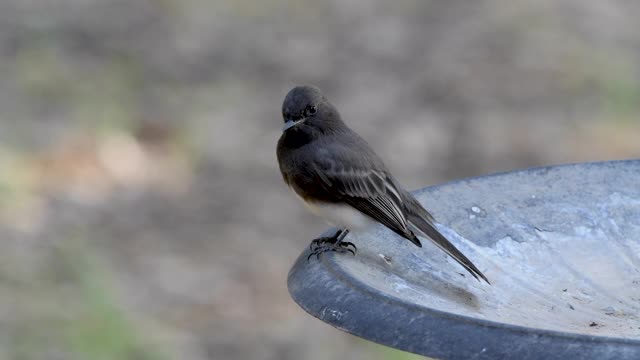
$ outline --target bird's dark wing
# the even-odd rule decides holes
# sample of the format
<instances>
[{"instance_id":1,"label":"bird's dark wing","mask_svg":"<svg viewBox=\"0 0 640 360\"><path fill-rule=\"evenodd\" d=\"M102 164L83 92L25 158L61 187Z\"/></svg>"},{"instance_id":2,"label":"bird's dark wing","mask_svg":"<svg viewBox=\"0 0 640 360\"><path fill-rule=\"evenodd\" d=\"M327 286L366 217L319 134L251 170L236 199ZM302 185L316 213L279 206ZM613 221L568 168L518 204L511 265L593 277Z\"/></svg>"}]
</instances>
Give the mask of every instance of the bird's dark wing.
<instances>
[{"instance_id":1,"label":"bird's dark wing","mask_svg":"<svg viewBox=\"0 0 640 360\"><path fill-rule=\"evenodd\" d=\"M381 223L400 235L408 239L418 246L422 246L413 232L409 229L401 194L394 182L385 171L360 168L353 166L357 163L352 163L352 167L337 166L320 168L321 164L315 164L314 172L324 185L339 197L343 201L377 221Z\"/></svg>"}]
</instances>

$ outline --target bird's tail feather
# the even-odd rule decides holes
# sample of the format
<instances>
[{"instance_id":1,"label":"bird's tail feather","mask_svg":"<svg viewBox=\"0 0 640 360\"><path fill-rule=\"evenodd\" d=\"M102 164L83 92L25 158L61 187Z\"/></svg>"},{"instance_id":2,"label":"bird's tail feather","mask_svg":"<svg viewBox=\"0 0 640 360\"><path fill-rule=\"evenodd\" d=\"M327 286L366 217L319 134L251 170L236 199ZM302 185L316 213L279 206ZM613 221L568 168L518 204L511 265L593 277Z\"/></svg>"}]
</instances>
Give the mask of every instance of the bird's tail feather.
<instances>
[{"instance_id":1,"label":"bird's tail feather","mask_svg":"<svg viewBox=\"0 0 640 360\"><path fill-rule=\"evenodd\" d=\"M473 276L478 280L482 279L489 284L490 283L485 275L461 252L435 228L433 224L419 216L412 215L408 219L413 227L429 239L437 246L455 260L469 272Z\"/></svg>"}]
</instances>

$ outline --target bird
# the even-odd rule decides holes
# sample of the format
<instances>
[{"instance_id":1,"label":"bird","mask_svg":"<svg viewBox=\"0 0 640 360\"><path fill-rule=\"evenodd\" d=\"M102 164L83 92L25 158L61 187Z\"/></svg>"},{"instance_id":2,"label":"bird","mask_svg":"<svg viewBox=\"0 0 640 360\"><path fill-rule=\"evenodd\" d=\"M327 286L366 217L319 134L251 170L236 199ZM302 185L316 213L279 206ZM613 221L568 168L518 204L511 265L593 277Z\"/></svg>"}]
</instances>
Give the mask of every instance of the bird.
<instances>
[{"instance_id":1,"label":"bird","mask_svg":"<svg viewBox=\"0 0 640 360\"><path fill-rule=\"evenodd\" d=\"M286 95L282 105L282 114L284 125L276 150L280 172L285 183L310 211L323 218L337 229L334 235L314 239L310 244L311 253L307 258L329 251L356 254L357 248L355 244L344 240L350 230L359 230L376 223L380 223L418 247L423 247L418 235L428 239L456 261L476 279L490 283L484 274L436 228L434 218L417 200L410 192L404 189L390 172L381 159L364 139L345 124L336 108L317 87L308 85L295 86Z\"/></svg>"}]
</instances>

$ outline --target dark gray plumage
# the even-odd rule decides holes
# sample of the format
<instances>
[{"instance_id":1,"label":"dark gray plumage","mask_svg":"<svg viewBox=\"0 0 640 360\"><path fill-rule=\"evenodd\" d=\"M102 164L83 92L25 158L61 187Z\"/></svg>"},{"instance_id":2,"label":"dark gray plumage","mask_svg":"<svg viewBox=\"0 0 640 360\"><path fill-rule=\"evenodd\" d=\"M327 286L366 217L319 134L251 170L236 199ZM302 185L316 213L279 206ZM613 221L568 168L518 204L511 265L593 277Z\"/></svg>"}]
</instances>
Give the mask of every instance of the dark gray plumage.
<instances>
[{"instance_id":1,"label":"dark gray plumage","mask_svg":"<svg viewBox=\"0 0 640 360\"><path fill-rule=\"evenodd\" d=\"M305 203L310 209L341 229L334 237L315 240L311 245L317 245L315 254L330 250L344 250L345 244L354 245L341 241L351 228L364 226L370 219L379 222L417 246L422 246L415 232L428 238L465 268L474 277L489 282L482 272L435 228L433 217L408 191L404 190L389 172L381 160L361 137L345 125L336 109L323 95L319 89L309 86L297 86L286 95L282 108L285 125L277 147L277 156L284 181Z\"/></svg>"}]
</instances>

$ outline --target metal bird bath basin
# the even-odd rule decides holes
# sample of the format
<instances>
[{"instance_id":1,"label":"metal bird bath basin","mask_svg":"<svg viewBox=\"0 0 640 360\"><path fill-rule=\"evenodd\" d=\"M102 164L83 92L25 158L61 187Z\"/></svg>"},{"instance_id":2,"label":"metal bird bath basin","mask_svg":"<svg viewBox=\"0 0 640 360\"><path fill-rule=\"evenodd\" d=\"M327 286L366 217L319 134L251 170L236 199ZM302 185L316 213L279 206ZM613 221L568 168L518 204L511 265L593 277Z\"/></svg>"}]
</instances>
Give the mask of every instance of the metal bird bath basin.
<instances>
[{"instance_id":1,"label":"metal bird bath basin","mask_svg":"<svg viewBox=\"0 0 640 360\"><path fill-rule=\"evenodd\" d=\"M308 251L303 253L290 271L288 285L291 296L307 312L339 329L378 343L419 354L446 359L640 359L640 160L630 160L537 168L463 180L420 190L415 193L441 224L440 230L486 274L493 286L478 282L426 240L421 250L381 226L346 237L358 246L358 255L328 253L307 262Z\"/></svg>"}]
</instances>

